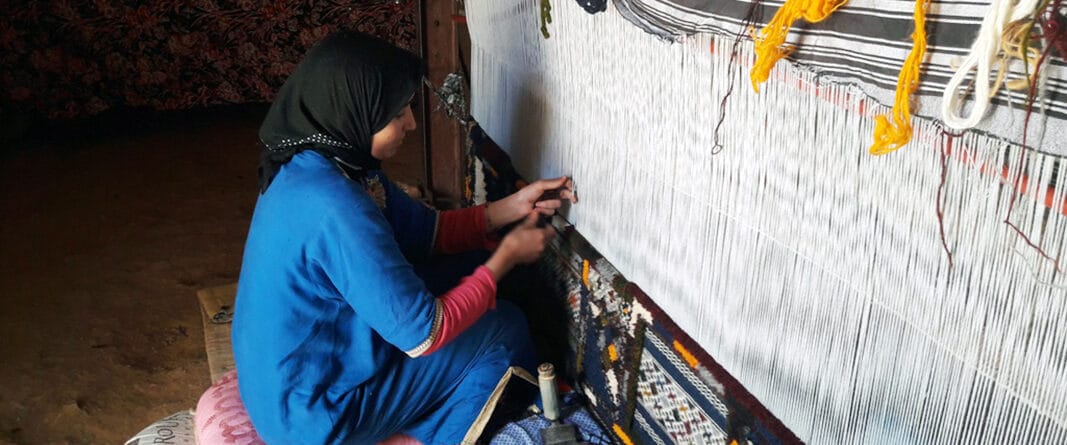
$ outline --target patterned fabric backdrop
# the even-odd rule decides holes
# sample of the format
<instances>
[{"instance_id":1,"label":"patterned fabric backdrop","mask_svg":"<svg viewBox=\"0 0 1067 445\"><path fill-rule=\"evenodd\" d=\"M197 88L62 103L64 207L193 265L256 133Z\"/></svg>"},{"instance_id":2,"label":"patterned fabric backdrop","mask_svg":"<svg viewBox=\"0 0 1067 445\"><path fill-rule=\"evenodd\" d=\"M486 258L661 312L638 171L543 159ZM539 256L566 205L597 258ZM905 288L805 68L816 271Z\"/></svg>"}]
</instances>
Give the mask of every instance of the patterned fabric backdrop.
<instances>
[{"instance_id":1,"label":"patterned fabric backdrop","mask_svg":"<svg viewBox=\"0 0 1067 445\"><path fill-rule=\"evenodd\" d=\"M414 1L390 1L323 0L319 1L279 0L167 0L151 2L124 0L0 1L0 112L35 112L55 119L92 115L117 106L145 107L164 110L211 105L269 101L310 45L337 29L355 29L387 39L402 47L417 50Z\"/></svg>"}]
</instances>

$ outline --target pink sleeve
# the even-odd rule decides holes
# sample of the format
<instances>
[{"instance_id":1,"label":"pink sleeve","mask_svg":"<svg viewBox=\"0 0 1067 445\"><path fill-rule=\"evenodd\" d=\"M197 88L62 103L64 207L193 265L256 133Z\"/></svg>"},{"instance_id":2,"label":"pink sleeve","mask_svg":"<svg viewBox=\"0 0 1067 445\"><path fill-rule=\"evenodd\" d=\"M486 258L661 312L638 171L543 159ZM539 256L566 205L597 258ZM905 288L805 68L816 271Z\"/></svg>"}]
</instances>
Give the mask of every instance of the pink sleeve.
<instances>
[{"instance_id":1,"label":"pink sleeve","mask_svg":"<svg viewBox=\"0 0 1067 445\"><path fill-rule=\"evenodd\" d=\"M422 355L427 355L439 349L448 343L472 325L489 309L495 308L496 298L496 283L492 272L485 266L480 266L469 276L463 279L457 286L438 298L438 305L441 316L440 323L436 323L432 328L435 332L430 332L434 339L430 346Z\"/></svg>"},{"instance_id":2,"label":"pink sleeve","mask_svg":"<svg viewBox=\"0 0 1067 445\"><path fill-rule=\"evenodd\" d=\"M439 217L436 238L434 242L434 252L449 254L481 249L491 250L495 248L497 243L489 238L487 231L486 204L466 208L442 211Z\"/></svg>"}]
</instances>

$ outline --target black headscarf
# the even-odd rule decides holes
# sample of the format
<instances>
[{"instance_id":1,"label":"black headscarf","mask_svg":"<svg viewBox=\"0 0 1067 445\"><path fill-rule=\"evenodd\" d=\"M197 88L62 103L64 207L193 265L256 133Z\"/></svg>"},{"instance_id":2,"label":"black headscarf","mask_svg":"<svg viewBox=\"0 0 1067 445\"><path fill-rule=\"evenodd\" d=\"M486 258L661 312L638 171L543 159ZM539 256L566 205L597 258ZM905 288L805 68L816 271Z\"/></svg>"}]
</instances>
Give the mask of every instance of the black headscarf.
<instances>
[{"instance_id":1,"label":"black headscarf","mask_svg":"<svg viewBox=\"0 0 1067 445\"><path fill-rule=\"evenodd\" d=\"M365 170L380 169L380 161L371 156L372 136L387 125L408 103L416 91L425 72L425 63L415 55L386 42L360 33L346 31L329 36L312 48L280 89L258 133L263 146L259 169L260 191L265 192L280 168L298 152L309 149L319 152L329 159L338 159L350 168Z\"/></svg>"}]
</instances>

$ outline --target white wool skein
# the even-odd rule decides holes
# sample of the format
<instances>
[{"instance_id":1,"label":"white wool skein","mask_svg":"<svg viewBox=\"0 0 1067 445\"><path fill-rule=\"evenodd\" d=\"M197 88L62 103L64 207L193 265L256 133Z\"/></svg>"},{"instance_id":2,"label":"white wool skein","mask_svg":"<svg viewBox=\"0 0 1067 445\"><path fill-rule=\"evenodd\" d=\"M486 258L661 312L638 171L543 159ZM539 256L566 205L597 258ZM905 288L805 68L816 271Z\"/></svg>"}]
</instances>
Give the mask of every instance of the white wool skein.
<instances>
[{"instance_id":1,"label":"white wool skein","mask_svg":"<svg viewBox=\"0 0 1067 445\"><path fill-rule=\"evenodd\" d=\"M1001 38L1008 24L1017 20L1033 16L1039 4L1039 0L1024 0L1016 3L1011 0L994 0L989 11L983 21L970 52L949 81L943 94L942 107L942 119L949 128L960 130L972 128L978 124L985 115L990 103L991 80L990 75L1001 45ZM974 100L969 116L962 115L962 103L966 97L968 89L961 89L961 85L972 70L978 70L974 79ZM1005 65L999 69L1008 69Z\"/></svg>"}]
</instances>

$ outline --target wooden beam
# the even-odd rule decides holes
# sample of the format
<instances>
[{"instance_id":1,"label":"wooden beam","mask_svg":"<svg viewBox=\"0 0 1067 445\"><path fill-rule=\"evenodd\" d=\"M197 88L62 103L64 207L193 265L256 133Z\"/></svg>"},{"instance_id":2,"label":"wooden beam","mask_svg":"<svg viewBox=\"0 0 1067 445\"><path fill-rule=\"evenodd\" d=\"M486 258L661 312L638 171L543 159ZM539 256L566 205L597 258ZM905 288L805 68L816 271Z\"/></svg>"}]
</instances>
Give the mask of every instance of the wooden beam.
<instances>
[{"instance_id":1,"label":"wooden beam","mask_svg":"<svg viewBox=\"0 0 1067 445\"><path fill-rule=\"evenodd\" d=\"M459 207L463 197L463 171L466 164L461 125L440 111L432 111L437 105L438 100L424 86L423 97L430 100L422 102L426 112L423 122L427 145L427 174L432 198L437 206L443 208ZM457 27L452 18L458 11L455 0L424 0L420 1L422 52L428 66L428 79L435 85L441 85L448 74L459 69Z\"/></svg>"}]
</instances>

